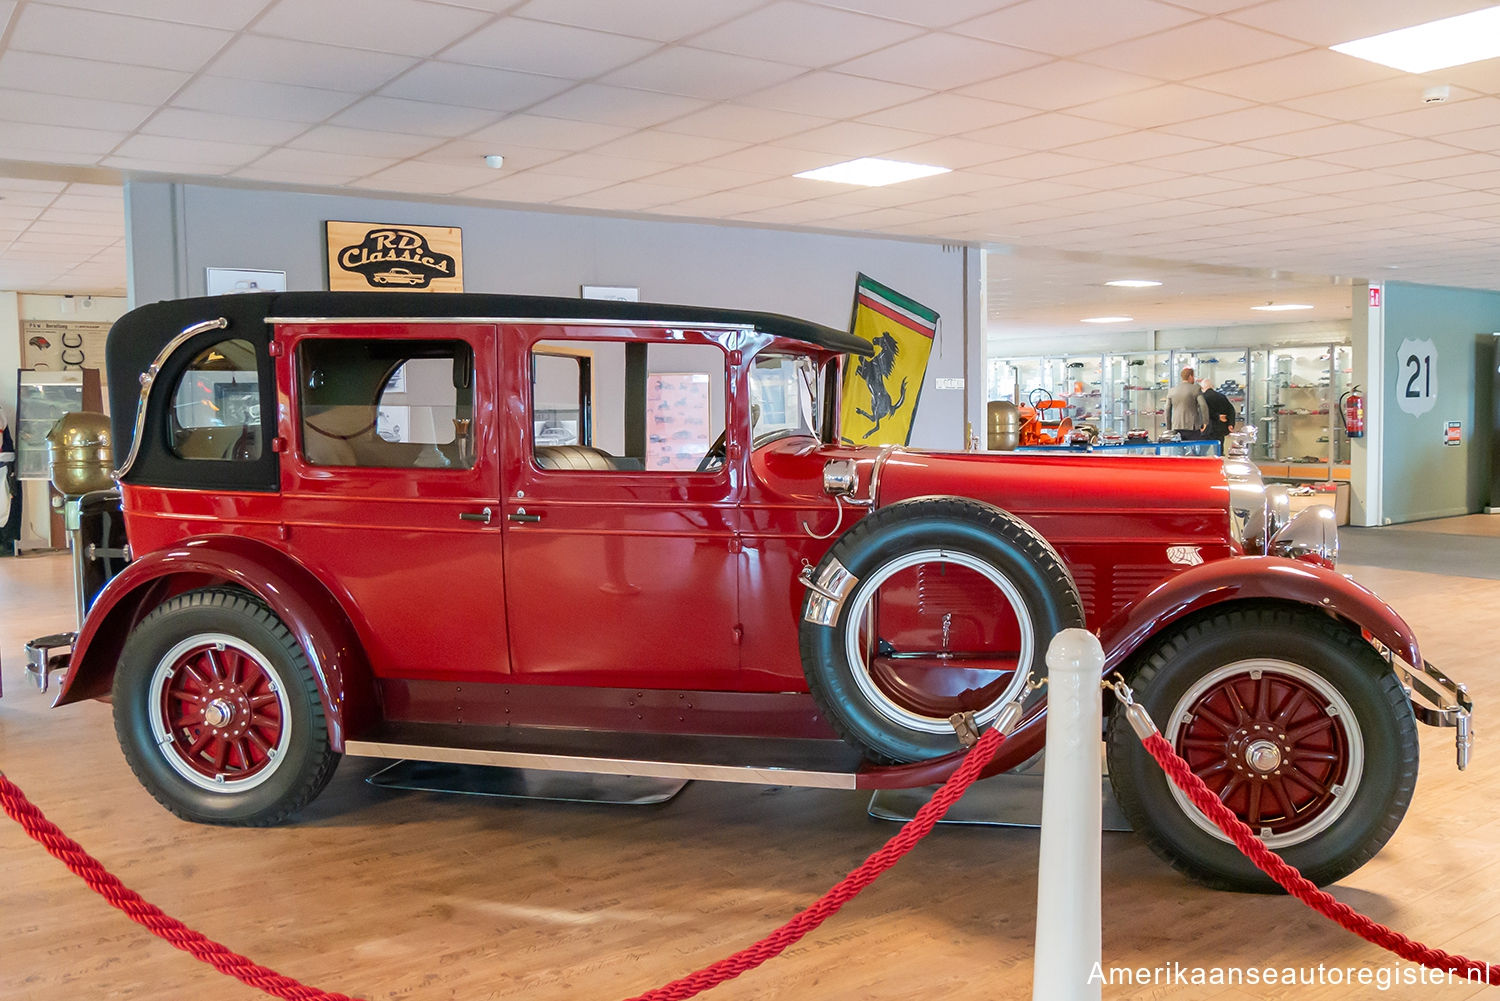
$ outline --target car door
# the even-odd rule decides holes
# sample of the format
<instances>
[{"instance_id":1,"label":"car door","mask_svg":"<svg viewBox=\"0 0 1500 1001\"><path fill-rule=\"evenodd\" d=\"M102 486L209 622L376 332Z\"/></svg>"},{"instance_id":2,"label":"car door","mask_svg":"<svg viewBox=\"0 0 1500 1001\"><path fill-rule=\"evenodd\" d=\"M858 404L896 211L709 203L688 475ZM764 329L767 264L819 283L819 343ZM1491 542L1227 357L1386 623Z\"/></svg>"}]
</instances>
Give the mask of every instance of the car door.
<instances>
[{"instance_id":1,"label":"car door","mask_svg":"<svg viewBox=\"0 0 1500 1001\"><path fill-rule=\"evenodd\" d=\"M374 323L366 322L289 324L277 332L290 357L291 382L283 436L294 445L284 464L284 543L337 595L354 620L377 678L449 682L496 680L510 672L504 613L503 536L499 522L499 460L494 414L497 396L495 326L457 323Z\"/></svg>"},{"instance_id":2,"label":"car door","mask_svg":"<svg viewBox=\"0 0 1500 1001\"><path fill-rule=\"evenodd\" d=\"M507 555L505 587L514 673L537 681L619 687L728 688L739 665L737 497L741 488L741 432L727 416L735 411L729 354L714 334L694 331L636 328L520 327L503 330L504 370L514 382L508 396L520 419L508 421L503 505Z\"/></svg>"}]
</instances>

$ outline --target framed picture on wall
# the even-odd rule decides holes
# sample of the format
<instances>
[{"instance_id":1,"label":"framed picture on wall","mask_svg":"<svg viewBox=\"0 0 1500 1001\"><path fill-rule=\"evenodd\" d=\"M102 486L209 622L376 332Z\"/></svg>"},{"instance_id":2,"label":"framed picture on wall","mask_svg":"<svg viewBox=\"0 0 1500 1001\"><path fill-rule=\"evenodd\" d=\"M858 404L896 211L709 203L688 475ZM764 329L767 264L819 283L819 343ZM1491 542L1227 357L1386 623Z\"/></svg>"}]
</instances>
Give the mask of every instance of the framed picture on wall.
<instances>
[{"instance_id":1,"label":"framed picture on wall","mask_svg":"<svg viewBox=\"0 0 1500 1001\"><path fill-rule=\"evenodd\" d=\"M710 376L704 373L651 373L647 378L647 422L648 432L646 466L647 470L695 470L712 444Z\"/></svg>"}]
</instances>

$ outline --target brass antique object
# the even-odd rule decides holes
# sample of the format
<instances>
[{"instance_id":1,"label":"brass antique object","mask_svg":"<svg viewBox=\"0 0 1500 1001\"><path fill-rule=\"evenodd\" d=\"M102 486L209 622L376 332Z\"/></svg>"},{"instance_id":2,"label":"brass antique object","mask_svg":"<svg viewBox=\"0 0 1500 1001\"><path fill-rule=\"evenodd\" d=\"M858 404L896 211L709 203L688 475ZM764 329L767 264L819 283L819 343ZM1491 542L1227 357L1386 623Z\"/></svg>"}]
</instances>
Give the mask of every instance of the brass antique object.
<instances>
[{"instance_id":1,"label":"brass antique object","mask_svg":"<svg viewBox=\"0 0 1500 1001\"><path fill-rule=\"evenodd\" d=\"M113 466L110 425L106 414L79 411L66 413L57 422L47 436L52 484L65 496L74 497L93 492L112 489L114 485L112 474Z\"/></svg>"}]
</instances>

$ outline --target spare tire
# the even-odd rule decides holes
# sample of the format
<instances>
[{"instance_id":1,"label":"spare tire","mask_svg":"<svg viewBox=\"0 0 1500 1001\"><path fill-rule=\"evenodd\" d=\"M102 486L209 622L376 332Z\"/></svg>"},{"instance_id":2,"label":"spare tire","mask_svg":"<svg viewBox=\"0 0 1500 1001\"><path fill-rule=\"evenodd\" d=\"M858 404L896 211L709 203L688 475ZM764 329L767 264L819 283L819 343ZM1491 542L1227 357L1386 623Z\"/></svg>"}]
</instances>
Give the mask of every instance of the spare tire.
<instances>
[{"instance_id":1,"label":"spare tire","mask_svg":"<svg viewBox=\"0 0 1500 1001\"><path fill-rule=\"evenodd\" d=\"M799 638L802 663L812 695L840 735L874 761L900 764L953 752L959 747L949 716L971 710L981 726L990 723L1025 684L1045 673L1044 655L1051 638L1062 629L1084 626L1082 604L1075 584L1058 554L1040 534L1016 517L992 505L958 497L926 497L902 501L873 512L844 534L821 560L811 579L837 582L843 599L833 601L810 588L804 602Z\"/></svg>"}]
</instances>

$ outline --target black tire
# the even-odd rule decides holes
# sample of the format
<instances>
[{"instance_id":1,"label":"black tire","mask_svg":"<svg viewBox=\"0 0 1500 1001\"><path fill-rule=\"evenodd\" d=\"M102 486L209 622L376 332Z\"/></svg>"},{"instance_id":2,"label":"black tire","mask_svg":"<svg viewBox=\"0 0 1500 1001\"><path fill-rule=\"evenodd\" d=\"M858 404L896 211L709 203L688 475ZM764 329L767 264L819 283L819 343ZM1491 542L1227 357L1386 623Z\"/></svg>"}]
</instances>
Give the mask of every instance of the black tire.
<instances>
[{"instance_id":1,"label":"black tire","mask_svg":"<svg viewBox=\"0 0 1500 1001\"><path fill-rule=\"evenodd\" d=\"M1317 885L1334 883L1372 858L1394 833L1411 801L1419 765L1414 714L1396 675L1357 631L1315 610L1256 606L1218 612L1170 630L1147 650L1129 684L1168 739L1231 808L1289 862ZM1109 722L1107 741L1110 779L1119 803L1135 829L1158 855L1192 878L1214 888L1245 892L1282 892L1186 801L1142 747L1119 707Z\"/></svg>"},{"instance_id":2,"label":"black tire","mask_svg":"<svg viewBox=\"0 0 1500 1001\"><path fill-rule=\"evenodd\" d=\"M974 711L981 725L989 723L1015 694L1016 676L1028 665L1034 680L1045 675L1044 653L1054 634L1084 623L1079 593L1060 557L1034 529L993 505L956 497L925 497L899 502L872 512L842 536L819 563L819 572L836 559L858 580L831 626L807 621L805 613L814 595L809 592L800 626L800 656L812 695L838 733L872 760L886 764L919 761L956 751L960 746L947 719L953 712ZM945 695L920 692L912 697L875 662L894 663L900 654L881 636L871 657L850 654L860 641L850 633L862 602L872 604L887 574L895 574L903 561L941 553L931 561L945 567L955 563L986 577L1009 608L965 609L970 621L982 615L997 623L1001 614L1013 616L1020 645L1014 672L997 671L992 684ZM933 671L949 670L956 661L939 662ZM935 689L944 681L934 675Z\"/></svg>"},{"instance_id":3,"label":"black tire","mask_svg":"<svg viewBox=\"0 0 1500 1001\"><path fill-rule=\"evenodd\" d=\"M330 749L325 713L307 658L287 628L262 601L243 591L216 588L183 593L153 610L127 638L113 682L115 730L128 763L142 784L164 807L185 820L264 827L285 821L313 799L328 782L340 757Z\"/></svg>"}]
</instances>

